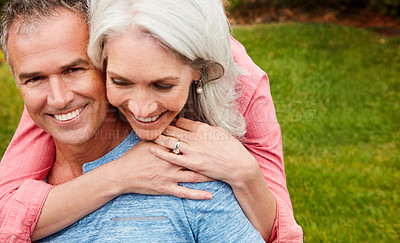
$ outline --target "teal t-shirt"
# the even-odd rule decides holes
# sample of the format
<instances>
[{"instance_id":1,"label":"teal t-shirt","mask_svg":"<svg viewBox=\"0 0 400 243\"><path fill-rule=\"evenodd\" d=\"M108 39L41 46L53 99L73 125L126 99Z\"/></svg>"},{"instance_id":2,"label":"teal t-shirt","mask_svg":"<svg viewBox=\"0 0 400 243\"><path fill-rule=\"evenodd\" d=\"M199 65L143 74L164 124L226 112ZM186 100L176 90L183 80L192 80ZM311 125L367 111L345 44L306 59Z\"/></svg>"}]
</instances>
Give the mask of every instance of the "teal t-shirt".
<instances>
[{"instance_id":1,"label":"teal t-shirt","mask_svg":"<svg viewBox=\"0 0 400 243\"><path fill-rule=\"evenodd\" d=\"M208 242L252 242L264 242L260 234L251 224L241 209L229 185L220 181L201 183L181 183L190 188L209 191L214 195L212 200L197 200L183 199L169 195L163 196L136 194L124 194L112 200L99 209L90 214L68 227L37 242L161 242ZM84 164L83 169L85 173L120 157L141 140L133 131L123 142L110 152L98 160Z\"/></svg>"}]
</instances>

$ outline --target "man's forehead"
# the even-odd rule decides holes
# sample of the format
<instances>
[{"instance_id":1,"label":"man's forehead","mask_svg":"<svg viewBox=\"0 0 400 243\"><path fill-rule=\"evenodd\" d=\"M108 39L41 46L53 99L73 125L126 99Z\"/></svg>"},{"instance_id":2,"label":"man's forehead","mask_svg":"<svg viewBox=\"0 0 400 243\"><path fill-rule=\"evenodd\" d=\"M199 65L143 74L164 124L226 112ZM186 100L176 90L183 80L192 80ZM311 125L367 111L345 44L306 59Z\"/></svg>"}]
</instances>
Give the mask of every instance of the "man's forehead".
<instances>
[{"instance_id":1,"label":"man's forehead","mask_svg":"<svg viewBox=\"0 0 400 243\"><path fill-rule=\"evenodd\" d=\"M62 69L63 66L67 66L79 59L90 63L86 50L88 41L88 28L83 18L79 18L80 15L68 10L63 13L60 13L50 18L45 18L38 21L28 21L20 20L14 23L14 29L10 31L10 35L8 40L9 58L10 63L16 74L21 72L32 73L45 69L50 70Z\"/></svg>"},{"instance_id":2,"label":"man's forehead","mask_svg":"<svg viewBox=\"0 0 400 243\"><path fill-rule=\"evenodd\" d=\"M31 35L35 35L40 30L40 26L41 26L39 21L32 21L25 20L15 23L12 27L16 28L13 30L15 31L17 35L27 36Z\"/></svg>"},{"instance_id":3,"label":"man's forehead","mask_svg":"<svg viewBox=\"0 0 400 243\"><path fill-rule=\"evenodd\" d=\"M15 18L10 26L10 33L13 32L18 35L33 35L37 33L42 27L44 23L55 21L60 17L68 15L68 20L71 22L78 19L81 25L88 26L84 15L64 8L59 9L45 15L32 14L28 16L24 15L20 15Z\"/></svg>"}]
</instances>

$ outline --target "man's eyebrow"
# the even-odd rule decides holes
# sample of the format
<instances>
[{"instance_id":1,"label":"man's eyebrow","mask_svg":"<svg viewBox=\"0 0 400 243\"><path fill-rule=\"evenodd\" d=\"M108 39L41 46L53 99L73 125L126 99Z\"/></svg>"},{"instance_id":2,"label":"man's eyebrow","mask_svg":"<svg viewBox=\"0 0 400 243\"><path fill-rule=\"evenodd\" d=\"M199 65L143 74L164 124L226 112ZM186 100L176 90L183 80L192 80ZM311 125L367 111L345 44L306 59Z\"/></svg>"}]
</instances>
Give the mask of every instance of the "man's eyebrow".
<instances>
[{"instance_id":1,"label":"man's eyebrow","mask_svg":"<svg viewBox=\"0 0 400 243\"><path fill-rule=\"evenodd\" d=\"M93 65L88 61L80 58L78 59L77 59L72 62L61 67L61 70L65 70L71 68L81 65Z\"/></svg>"},{"instance_id":2,"label":"man's eyebrow","mask_svg":"<svg viewBox=\"0 0 400 243\"><path fill-rule=\"evenodd\" d=\"M92 65L89 61L79 58L70 63L63 66L61 66L60 71L66 70L70 68L73 68L80 65ZM30 73L22 73L18 76L20 80L27 79L38 76L42 75L41 74L40 72L32 72Z\"/></svg>"},{"instance_id":3,"label":"man's eyebrow","mask_svg":"<svg viewBox=\"0 0 400 243\"><path fill-rule=\"evenodd\" d=\"M19 75L19 79L21 80L30 78L38 76L40 76L40 72L33 72L31 73L22 73Z\"/></svg>"}]
</instances>

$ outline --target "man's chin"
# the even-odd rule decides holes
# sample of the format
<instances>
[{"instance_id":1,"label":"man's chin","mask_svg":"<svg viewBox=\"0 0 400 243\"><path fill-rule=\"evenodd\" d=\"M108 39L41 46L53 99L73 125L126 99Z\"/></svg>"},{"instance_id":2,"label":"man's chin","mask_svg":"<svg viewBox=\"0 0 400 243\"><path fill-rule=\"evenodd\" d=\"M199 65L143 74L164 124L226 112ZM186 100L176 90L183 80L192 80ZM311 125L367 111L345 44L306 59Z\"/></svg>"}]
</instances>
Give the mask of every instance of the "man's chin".
<instances>
[{"instance_id":1,"label":"man's chin","mask_svg":"<svg viewBox=\"0 0 400 243\"><path fill-rule=\"evenodd\" d=\"M49 132L49 133L53 138L56 144L60 145L75 146L80 146L88 142L91 138L95 136L95 134L91 135L89 131L85 130L75 130L73 131L66 131L62 132L58 131L54 132Z\"/></svg>"}]
</instances>

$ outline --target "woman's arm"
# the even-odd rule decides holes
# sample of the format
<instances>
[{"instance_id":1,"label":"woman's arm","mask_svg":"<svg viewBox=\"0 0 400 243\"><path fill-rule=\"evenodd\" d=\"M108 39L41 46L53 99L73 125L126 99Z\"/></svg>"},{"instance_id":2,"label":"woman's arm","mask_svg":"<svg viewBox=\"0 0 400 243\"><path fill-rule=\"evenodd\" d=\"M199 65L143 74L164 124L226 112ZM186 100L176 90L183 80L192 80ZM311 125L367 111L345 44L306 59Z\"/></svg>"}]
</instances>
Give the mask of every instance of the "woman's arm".
<instances>
[{"instance_id":1,"label":"woman's arm","mask_svg":"<svg viewBox=\"0 0 400 243\"><path fill-rule=\"evenodd\" d=\"M218 180L224 181L230 185L242 209L248 218L265 239L269 239L274 223L276 211L276 206L275 199L266 182L256 160L237 139L234 138L221 128L217 127L213 127L200 122L196 122L181 118L176 121L175 126L170 126L154 141L158 144L168 149L172 149L179 139L180 143L179 148L181 154L176 154L156 148L151 149L152 153L162 159L190 169Z\"/></svg>"},{"instance_id":2,"label":"woman's arm","mask_svg":"<svg viewBox=\"0 0 400 243\"><path fill-rule=\"evenodd\" d=\"M51 167L54 160L55 147L50 136L37 127L30 118L27 112L24 110L19 126L9 146L0 163L0 242L9 242L11 238L22 241L30 241L30 235L35 225L46 197L52 187L43 181Z\"/></svg>"},{"instance_id":3,"label":"woman's arm","mask_svg":"<svg viewBox=\"0 0 400 243\"><path fill-rule=\"evenodd\" d=\"M247 88L250 89L249 85L254 85L254 93L244 112L247 125L247 132L243 143L247 149L254 157L257 161L270 191L273 194L276 201L276 215L269 242L302 242L302 231L294 219L293 211L288 191L286 185L286 178L284 170L281 130L276 118L275 111L270 93L268 79L265 73L259 83L248 84ZM252 194L249 189L247 192L253 195L253 200L257 199L256 193ZM247 203L251 203L251 198L245 199ZM251 211L257 208L252 206L248 209ZM253 72L260 72L258 69ZM252 212L257 214L257 210ZM253 188L251 191L256 192ZM257 219L262 220L262 218Z\"/></svg>"},{"instance_id":4,"label":"woman's arm","mask_svg":"<svg viewBox=\"0 0 400 243\"><path fill-rule=\"evenodd\" d=\"M152 155L149 151L150 146L155 146L150 142L146 142L142 141L131 149L121 158L108 163L70 181L56 186L51 190L47 198L32 236L32 240L37 240L52 234L66 227L102 206L109 201L118 196L125 193L136 193L158 195L167 194L185 198L198 199L212 199L212 194L208 192L186 188L177 184L180 182L200 182L209 181L210 179L191 171L183 171L181 167L169 163L161 160Z\"/></svg>"},{"instance_id":5,"label":"woman's arm","mask_svg":"<svg viewBox=\"0 0 400 243\"><path fill-rule=\"evenodd\" d=\"M52 187L44 181L53 163L55 150L51 137L35 125L26 111L24 111L20 124L0 164L0 242L7 242L12 239L24 242L29 242L31 238L35 240L49 235L71 224L100 207L119 194L132 192L150 194L167 194L194 199L209 199L212 195L208 192L192 190L179 186L177 182L191 182L206 181L210 179L193 172L182 171L180 167L155 159L148 151L148 146L137 146L121 158L67 183ZM134 166L139 161L147 165L143 167ZM146 170L137 170L144 167ZM138 152L139 148L143 150Z\"/></svg>"},{"instance_id":6,"label":"woman's arm","mask_svg":"<svg viewBox=\"0 0 400 243\"><path fill-rule=\"evenodd\" d=\"M231 44L235 62L248 74L241 77L241 81L243 94L239 101L240 103L240 110L246 120L247 128L247 132L243 141L244 145L257 161L270 190L274 195L276 202L276 216L269 242L303 242L303 233L301 228L296 222L294 216L289 193L287 189L283 158L282 139L280 127L276 117L275 109L270 91L269 82L266 73L257 66L246 53L244 48L236 39L231 38Z\"/></svg>"},{"instance_id":7,"label":"woman's arm","mask_svg":"<svg viewBox=\"0 0 400 243\"><path fill-rule=\"evenodd\" d=\"M242 69L246 75L241 76L240 81L242 95L239 99L239 107L246 120L247 130L243 144L248 150L247 155L243 152L243 148L232 142L232 138L224 135L215 136L217 134L225 134L214 127L208 127L195 122L177 122L177 127L183 130L178 130L173 128L167 129L166 136L161 136L156 142L168 148L172 148L178 139L185 141L180 146L183 156L178 156L155 149L153 153L161 158L201 173L210 177L224 181L231 185L235 195L246 215L263 236L271 242L302 242L302 231L295 221L289 195L286 186L286 179L284 170L281 131L277 121L274 107L269 87L268 77L262 70L253 63L246 53L244 47L232 37L231 44L235 61ZM214 136L205 138L201 134L210 134ZM249 152L253 156L248 156Z\"/></svg>"},{"instance_id":8,"label":"woman's arm","mask_svg":"<svg viewBox=\"0 0 400 243\"><path fill-rule=\"evenodd\" d=\"M284 170L281 130L277 120L274 106L270 90L268 77L265 72L256 65L247 54L243 46L233 38L231 38L231 46L235 61L246 73L241 79L243 95L239 100L240 104L240 112L245 116L247 127L247 132L243 141L244 145L257 161L270 190L274 196L276 201L276 216L269 240L269 242L303 242L303 233L301 228L295 221L289 194L286 185L286 178Z\"/></svg>"},{"instance_id":9,"label":"woman's arm","mask_svg":"<svg viewBox=\"0 0 400 243\"><path fill-rule=\"evenodd\" d=\"M163 147L171 149L180 140L179 150L183 153L178 155L156 148L152 148L152 152L161 159L198 172L212 178L224 181L230 184L237 199L243 210L256 229L262 234L265 239L271 242L280 239L290 239L296 242L302 242L302 230L295 222L288 192L286 188L286 183L282 155L281 135L279 125L276 120L275 114L269 92L266 75L257 87L244 111L247 124L247 133L243 142L246 148L237 140L220 128L210 126L206 124L185 119L178 119L175 125L167 128L164 132L155 142ZM252 89L248 85L246 89Z\"/></svg>"}]
</instances>

